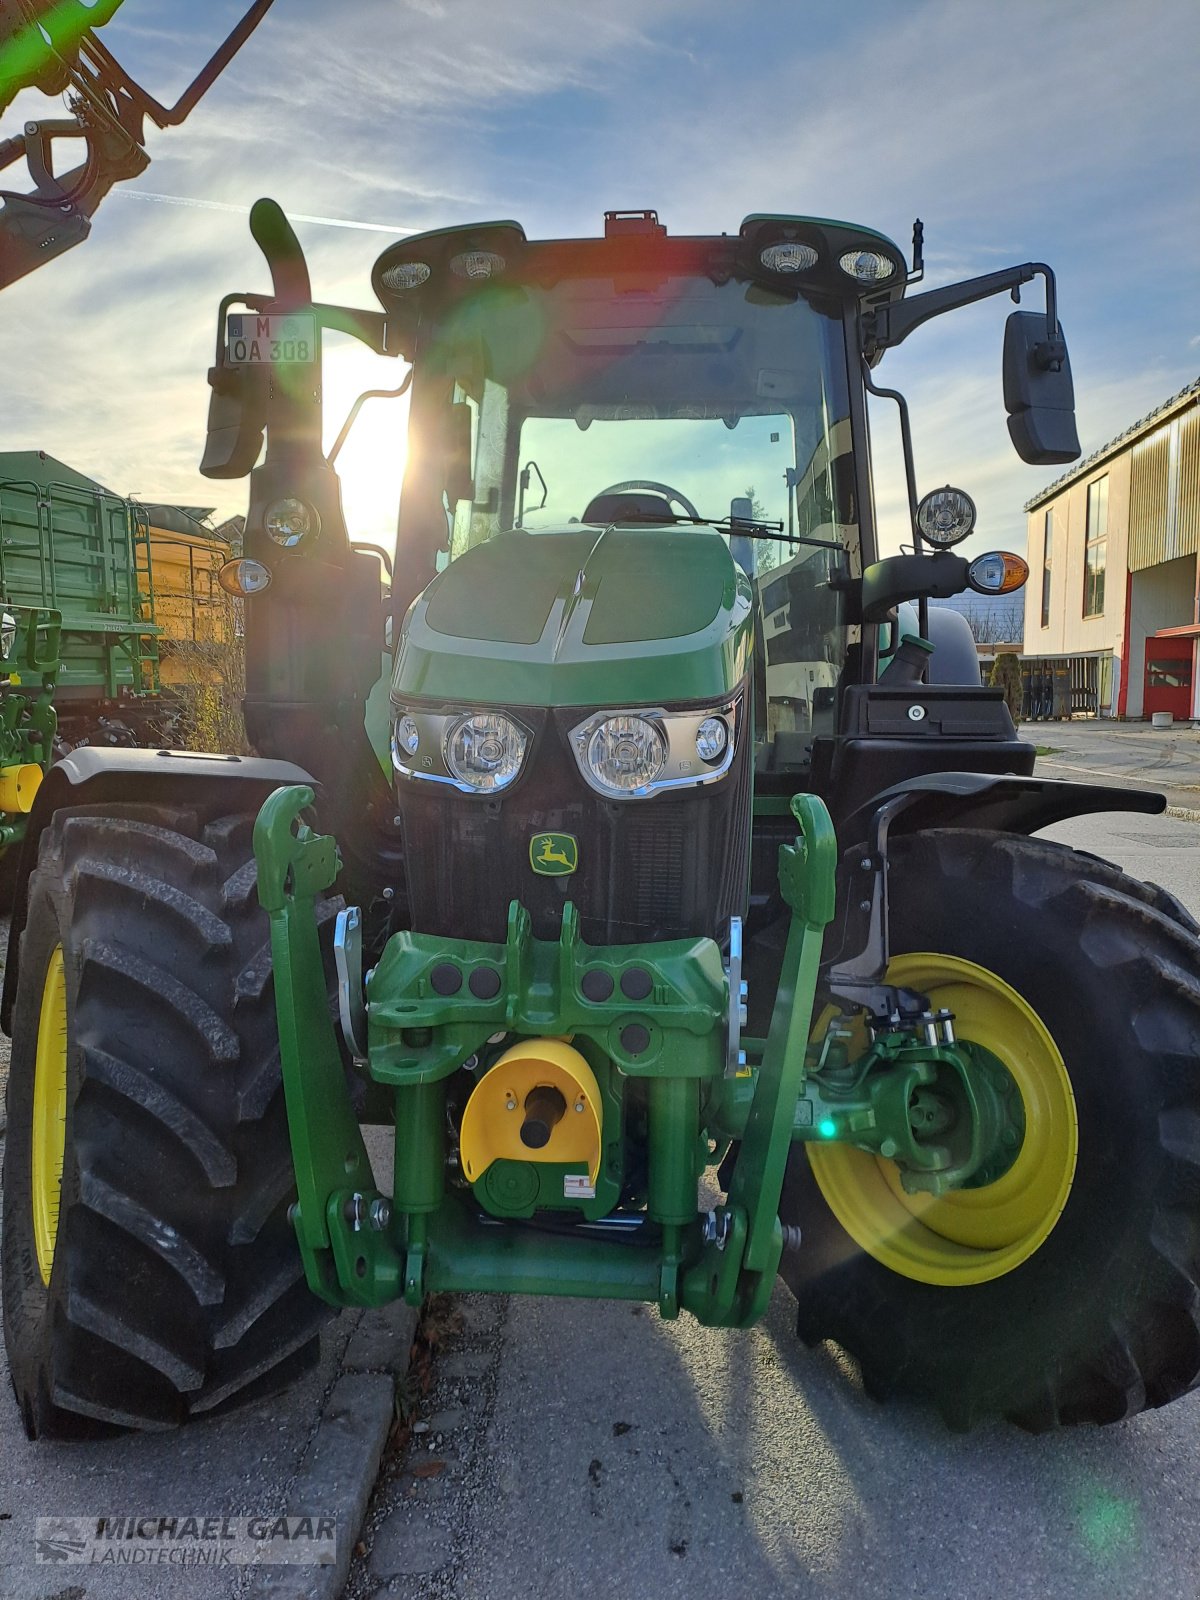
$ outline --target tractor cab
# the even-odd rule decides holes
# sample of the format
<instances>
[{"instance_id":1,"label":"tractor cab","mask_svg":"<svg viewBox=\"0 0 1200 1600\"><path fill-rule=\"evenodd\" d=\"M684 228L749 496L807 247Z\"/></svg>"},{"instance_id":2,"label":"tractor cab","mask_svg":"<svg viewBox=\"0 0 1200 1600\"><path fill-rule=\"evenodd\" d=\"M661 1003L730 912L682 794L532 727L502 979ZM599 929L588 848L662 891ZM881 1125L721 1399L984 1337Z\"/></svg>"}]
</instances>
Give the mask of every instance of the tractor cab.
<instances>
[{"instance_id":1,"label":"tractor cab","mask_svg":"<svg viewBox=\"0 0 1200 1600\"><path fill-rule=\"evenodd\" d=\"M759 767L800 770L809 766L815 709L833 732L834 692L861 640L842 598L863 568L851 398L858 372L846 339L845 315L860 286L838 263L838 256L869 259L877 294L902 292L905 274L898 251L873 234L752 217L734 237L672 239L653 213L610 214L603 240L529 242L514 225L422 236L384 253L373 279L390 315L413 326L412 437L461 440L461 455L414 467L402 501L398 564L423 573L462 561L490 540L501 540L486 562L490 582L476 584L474 558L434 583L478 593L482 607L498 606L501 567L531 601L554 569L559 585L540 616L542 628L559 627L567 604L589 611L584 643L604 648L606 617L620 610L619 633L629 655L637 637L662 663L661 697L696 698L686 678L671 682L683 638L723 614L730 631L730 651L717 694L745 694L743 738L752 727ZM621 547L620 576L593 585L614 541Z\"/></svg>"},{"instance_id":2,"label":"tractor cab","mask_svg":"<svg viewBox=\"0 0 1200 1600\"><path fill-rule=\"evenodd\" d=\"M999 553L971 567L948 548L973 530L973 504L947 487L917 501L905 405L898 408L910 486L912 556L882 559L871 484L867 399L880 356L928 317L1044 275L1047 313L1014 313L1006 329L1004 394L1014 440L1027 459L1060 460L1073 449L1070 379L1049 270L1037 263L909 297L922 269L919 227L911 269L894 243L870 229L810 218L752 215L731 235L673 237L653 212L607 212L602 238L531 241L514 221L453 228L408 238L384 250L371 275L382 313L314 305L301 253L279 209L261 202L253 225L275 273L275 295L222 306L205 472L224 477L254 468L244 555L227 578L248 599L246 726L263 753L299 756L315 773L335 772L350 814L373 816L375 870L405 854L405 884L422 905L445 910L444 867L420 890L432 854L402 844L443 830L446 805L471 835L502 813L507 838L519 789L531 800L544 719L558 725L574 800L542 794L538 815L617 800L632 824L640 803L655 799L658 822L672 814L705 856L666 876L661 902L679 908L682 880L703 885L719 860L737 863L729 882L744 879L750 841L739 799L722 825L708 823L734 789L756 794L785 819L790 794L814 789L839 813L853 812L881 787L947 767L1027 775L1034 755L957 641L953 682L931 667L927 599L1023 582L1024 564ZM394 644L389 725L370 741L393 756L384 774L363 760L363 706L376 707L378 561L354 546L343 521L335 471L321 450L319 339L328 326L409 362L407 446L386 637ZM651 709L653 730L620 740L621 772L604 765L609 733L591 730L581 757L573 708ZM915 603L921 688L939 687L920 719L909 717L897 606ZM471 769L452 765L441 705L490 718L501 736L471 739ZM671 719L682 714L707 727L703 750L681 747ZM647 926L716 927L683 911ZM639 857L615 841L626 825L604 835L632 870ZM478 868L459 848L454 861L476 883ZM726 919L738 894L715 897Z\"/></svg>"}]
</instances>

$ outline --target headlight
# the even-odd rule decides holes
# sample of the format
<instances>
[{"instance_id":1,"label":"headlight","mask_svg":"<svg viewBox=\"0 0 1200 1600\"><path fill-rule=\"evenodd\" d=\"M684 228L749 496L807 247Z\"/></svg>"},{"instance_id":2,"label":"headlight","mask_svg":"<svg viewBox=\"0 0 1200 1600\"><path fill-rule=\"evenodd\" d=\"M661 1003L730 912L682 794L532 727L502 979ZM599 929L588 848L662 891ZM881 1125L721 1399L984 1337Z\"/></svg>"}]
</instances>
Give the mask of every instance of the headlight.
<instances>
[{"instance_id":1,"label":"headlight","mask_svg":"<svg viewBox=\"0 0 1200 1600\"><path fill-rule=\"evenodd\" d=\"M297 497L285 497L270 503L264 517L265 530L274 543L284 548L294 548L307 538L314 536L320 531L320 519L316 510Z\"/></svg>"},{"instance_id":2,"label":"headlight","mask_svg":"<svg viewBox=\"0 0 1200 1600\"><path fill-rule=\"evenodd\" d=\"M0 623L0 654L6 661L11 655L16 641L17 625L16 618L8 611L4 611Z\"/></svg>"},{"instance_id":3,"label":"headlight","mask_svg":"<svg viewBox=\"0 0 1200 1600\"><path fill-rule=\"evenodd\" d=\"M593 727L584 744L584 759L596 787L603 792L625 794L643 791L659 777L666 762L666 741L660 728L643 716L623 714L605 718Z\"/></svg>"},{"instance_id":4,"label":"headlight","mask_svg":"<svg viewBox=\"0 0 1200 1600\"><path fill-rule=\"evenodd\" d=\"M569 737L582 776L592 789L610 799L641 799L669 789L706 784L725 776L733 762L739 702L735 701L722 706L683 710L644 708L598 712L572 729Z\"/></svg>"},{"instance_id":5,"label":"headlight","mask_svg":"<svg viewBox=\"0 0 1200 1600\"><path fill-rule=\"evenodd\" d=\"M976 510L973 500L963 491L948 485L924 496L917 508L917 525L924 539L940 548L949 548L965 539L974 529Z\"/></svg>"},{"instance_id":6,"label":"headlight","mask_svg":"<svg viewBox=\"0 0 1200 1600\"><path fill-rule=\"evenodd\" d=\"M520 773L532 736L529 729L513 717L495 710L464 709L436 710L404 705L393 707L391 750L393 767L404 777L449 785L464 793L493 794L508 788Z\"/></svg>"},{"instance_id":7,"label":"headlight","mask_svg":"<svg viewBox=\"0 0 1200 1600\"><path fill-rule=\"evenodd\" d=\"M527 741L523 731L512 720L500 713L482 712L460 717L450 728L446 736L444 750L446 764L451 773L460 783L478 791L493 792L506 788L519 772L524 757Z\"/></svg>"},{"instance_id":8,"label":"headlight","mask_svg":"<svg viewBox=\"0 0 1200 1600\"><path fill-rule=\"evenodd\" d=\"M701 759L709 763L718 761L724 753L729 739L728 727L724 719L718 716L704 718L697 730L696 739L696 750Z\"/></svg>"}]
</instances>

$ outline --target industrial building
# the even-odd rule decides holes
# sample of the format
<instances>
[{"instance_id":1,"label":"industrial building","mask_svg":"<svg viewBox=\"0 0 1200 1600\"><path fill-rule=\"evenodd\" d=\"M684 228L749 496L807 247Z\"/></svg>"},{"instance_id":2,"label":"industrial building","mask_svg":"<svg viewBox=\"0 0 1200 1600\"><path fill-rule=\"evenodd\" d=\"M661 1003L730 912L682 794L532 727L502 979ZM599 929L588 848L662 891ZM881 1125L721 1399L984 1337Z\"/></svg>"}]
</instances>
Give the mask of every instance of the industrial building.
<instances>
[{"instance_id":1,"label":"industrial building","mask_svg":"<svg viewBox=\"0 0 1200 1600\"><path fill-rule=\"evenodd\" d=\"M1196 656L1200 627L1197 562L1200 551L1200 384L1197 380L1027 502L1030 578L1025 593L1024 656L1028 712L1031 717L1088 714L1136 719L1167 711L1180 720L1200 717L1200 676Z\"/></svg>"}]
</instances>

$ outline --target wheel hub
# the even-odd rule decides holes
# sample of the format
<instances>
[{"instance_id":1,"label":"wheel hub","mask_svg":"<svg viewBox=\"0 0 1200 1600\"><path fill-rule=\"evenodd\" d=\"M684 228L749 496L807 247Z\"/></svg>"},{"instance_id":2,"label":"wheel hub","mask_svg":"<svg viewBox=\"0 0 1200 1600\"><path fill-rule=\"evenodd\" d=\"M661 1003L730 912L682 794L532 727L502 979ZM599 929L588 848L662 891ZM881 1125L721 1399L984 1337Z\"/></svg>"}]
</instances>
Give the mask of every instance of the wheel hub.
<instances>
[{"instance_id":1,"label":"wheel hub","mask_svg":"<svg viewBox=\"0 0 1200 1600\"><path fill-rule=\"evenodd\" d=\"M959 1091L973 1093L982 1118L978 1160L954 1187L932 1193L919 1171L905 1170L880 1147L870 1152L847 1143L810 1142L808 1156L816 1181L836 1218L861 1248L895 1272L925 1283L971 1285L1002 1276L1033 1254L1048 1237L1065 1205L1074 1177L1078 1143L1076 1105L1064 1062L1052 1037L1030 1005L994 973L958 958L937 954L911 954L896 958L888 968L888 982L912 986L954 1013L959 1042L969 1051L974 1067L954 1081L941 1076L914 1086L907 1102L918 1118L907 1126L915 1149L929 1138L953 1148L959 1129L948 1118L963 1115Z\"/></svg>"}]
</instances>

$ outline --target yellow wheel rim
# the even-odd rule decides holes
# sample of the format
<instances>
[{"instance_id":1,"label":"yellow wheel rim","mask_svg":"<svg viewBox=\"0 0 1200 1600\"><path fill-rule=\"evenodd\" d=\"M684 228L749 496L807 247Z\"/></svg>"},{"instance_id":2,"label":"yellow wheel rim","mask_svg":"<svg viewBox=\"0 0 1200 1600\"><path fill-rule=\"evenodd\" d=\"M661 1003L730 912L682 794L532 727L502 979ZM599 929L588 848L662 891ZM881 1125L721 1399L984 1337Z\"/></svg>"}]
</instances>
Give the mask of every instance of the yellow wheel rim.
<instances>
[{"instance_id":1,"label":"yellow wheel rim","mask_svg":"<svg viewBox=\"0 0 1200 1600\"><path fill-rule=\"evenodd\" d=\"M1045 1025L1022 997L992 972L957 957L915 952L892 960L887 980L928 994L934 1007L953 1011L957 1036L986 1048L1004 1064L1017 1084L1024 1104L1027 1134L1015 1162L995 1183L976 1189L961 1189L940 1197L904 1192L895 1163L842 1144L808 1144L807 1153L817 1184L838 1222L860 1247L892 1271L919 1282L959 1287L997 1279L1027 1260L1044 1243L1060 1217L1073 1183L1078 1147L1077 1107L1062 1056Z\"/></svg>"},{"instance_id":2,"label":"yellow wheel rim","mask_svg":"<svg viewBox=\"0 0 1200 1600\"><path fill-rule=\"evenodd\" d=\"M31 1186L34 1240L39 1269L44 1283L49 1284L57 1236L65 1147L65 1129L67 1098L67 1014L65 972L61 944L52 953L45 977L38 1029L33 1091Z\"/></svg>"}]
</instances>

